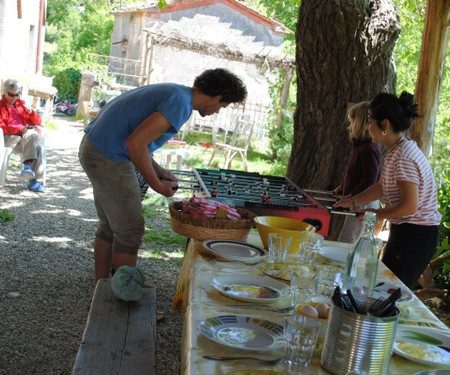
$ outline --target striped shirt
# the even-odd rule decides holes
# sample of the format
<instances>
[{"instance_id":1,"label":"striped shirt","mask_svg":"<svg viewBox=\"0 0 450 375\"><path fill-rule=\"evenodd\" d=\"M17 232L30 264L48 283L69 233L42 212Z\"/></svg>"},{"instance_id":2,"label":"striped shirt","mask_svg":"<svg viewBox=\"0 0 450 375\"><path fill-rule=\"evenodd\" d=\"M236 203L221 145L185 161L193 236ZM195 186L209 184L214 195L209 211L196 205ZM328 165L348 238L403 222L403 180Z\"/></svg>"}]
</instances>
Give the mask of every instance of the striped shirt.
<instances>
[{"instance_id":1,"label":"striped shirt","mask_svg":"<svg viewBox=\"0 0 450 375\"><path fill-rule=\"evenodd\" d=\"M388 219L393 224L411 223L412 224L429 226L434 225L439 225L442 216L437 210L437 192L435 180L430 166L424 154L418 147L415 141L405 138L390 151L386 154L382 175L383 201L387 207L394 205L401 201L400 190L397 181L407 181L418 185L419 189L418 210L413 214L398 218Z\"/></svg>"}]
</instances>

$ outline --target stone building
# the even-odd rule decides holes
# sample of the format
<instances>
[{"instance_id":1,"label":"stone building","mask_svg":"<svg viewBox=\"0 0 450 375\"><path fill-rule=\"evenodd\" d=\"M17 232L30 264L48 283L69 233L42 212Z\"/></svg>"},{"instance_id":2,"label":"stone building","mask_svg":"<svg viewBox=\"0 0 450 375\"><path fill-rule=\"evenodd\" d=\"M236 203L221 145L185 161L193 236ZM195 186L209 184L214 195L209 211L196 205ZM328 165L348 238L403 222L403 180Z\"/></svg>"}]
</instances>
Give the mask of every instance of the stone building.
<instances>
[{"instance_id":1,"label":"stone building","mask_svg":"<svg viewBox=\"0 0 450 375\"><path fill-rule=\"evenodd\" d=\"M168 5L165 9L159 9L156 2L134 4L115 8L112 12L115 18L110 51L109 72L115 79L117 83L127 86L140 86L145 84L163 82L174 82L191 85L195 77L205 69L218 67L227 68L241 77L246 84L249 92L246 110L255 121L262 122L267 121L267 113L256 113L268 109L272 104L268 88L278 79L280 71L291 74L295 61L293 57L286 54L283 48L285 34L293 33L277 21L266 17L237 0L175 0L167 1Z\"/></svg>"}]
</instances>

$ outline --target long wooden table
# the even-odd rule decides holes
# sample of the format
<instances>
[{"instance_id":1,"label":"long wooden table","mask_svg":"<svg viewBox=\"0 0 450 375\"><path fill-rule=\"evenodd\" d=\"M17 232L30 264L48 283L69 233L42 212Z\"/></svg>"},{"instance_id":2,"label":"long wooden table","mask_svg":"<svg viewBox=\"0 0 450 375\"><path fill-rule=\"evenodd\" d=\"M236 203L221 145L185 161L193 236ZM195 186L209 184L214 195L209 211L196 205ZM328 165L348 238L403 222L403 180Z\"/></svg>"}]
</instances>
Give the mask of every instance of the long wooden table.
<instances>
[{"instance_id":1,"label":"long wooden table","mask_svg":"<svg viewBox=\"0 0 450 375\"><path fill-rule=\"evenodd\" d=\"M184 322L182 344L181 373L187 375L257 374L259 369L261 374L292 374L284 363L274 366L261 365L257 362L249 360L217 361L204 359L202 355L223 356L238 356L253 355L264 359L277 358L283 355L283 348L268 352L256 353L246 352L215 343L202 335L199 329L199 323L203 320L208 318L226 314L246 315L263 319L267 319L282 325L282 321L285 314L259 309L239 309L232 307L227 307L228 304L239 304L240 302L222 295L213 288L210 283L212 279L220 274L234 274L263 275L259 269L260 265L248 265L238 262L227 262L214 260L205 255L200 242L191 240L188 244L178 286L178 292L173 305L184 313ZM447 332L450 337L450 329L436 317L415 295L413 300L398 305L401 312L399 324L407 324L434 327ZM430 369L430 367L410 361L393 353L389 369L389 375L410 375L422 370ZM380 262L377 279L394 284L408 290L395 275ZM330 374L320 366L320 354L315 354L310 366L302 370L302 374ZM257 245L262 246L258 234L253 232L249 236L247 242ZM289 305L290 300L278 302L270 305L279 307ZM334 244L327 240L324 244Z\"/></svg>"}]
</instances>

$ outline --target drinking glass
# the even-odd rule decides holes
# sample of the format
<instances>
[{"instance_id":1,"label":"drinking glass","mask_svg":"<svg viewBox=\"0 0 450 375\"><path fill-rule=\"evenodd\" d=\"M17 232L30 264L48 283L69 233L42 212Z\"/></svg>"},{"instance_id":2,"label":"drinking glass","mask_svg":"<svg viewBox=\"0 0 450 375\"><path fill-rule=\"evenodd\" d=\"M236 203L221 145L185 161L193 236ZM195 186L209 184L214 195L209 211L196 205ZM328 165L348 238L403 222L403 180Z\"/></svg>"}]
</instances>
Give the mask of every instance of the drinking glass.
<instances>
[{"instance_id":1,"label":"drinking glass","mask_svg":"<svg viewBox=\"0 0 450 375\"><path fill-rule=\"evenodd\" d=\"M315 277L317 271L315 267L308 265L296 265L294 266L289 266L290 274L292 297L292 301L295 306L304 302L310 302L312 298L316 296L317 292L317 281Z\"/></svg>"},{"instance_id":2,"label":"drinking glass","mask_svg":"<svg viewBox=\"0 0 450 375\"><path fill-rule=\"evenodd\" d=\"M294 367L308 367L310 364L315 346L318 338L320 323L314 319L309 317L295 315L292 315L284 317L284 338L285 360L290 368Z\"/></svg>"},{"instance_id":3,"label":"drinking glass","mask_svg":"<svg viewBox=\"0 0 450 375\"><path fill-rule=\"evenodd\" d=\"M336 287L342 285L343 277L343 269L339 267L335 266L327 265L319 265L317 269L317 283L318 281L317 292L318 296L328 297L332 296Z\"/></svg>"},{"instance_id":4,"label":"drinking glass","mask_svg":"<svg viewBox=\"0 0 450 375\"><path fill-rule=\"evenodd\" d=\"M318 252L321 246L322 242L324 238L323 236L314 232L308 231L301 231L301 240L298 257L299 262L304 263L311 264L313 261L317 252Z\"/></svg>"},{"instance_id":5,"label":"drinking glass","mask_svg":"<svg viewBox=\"0 0 450 375\"><path fill-rule=\"evenodd\" d=\"M292 242L292 238L293 237L278 233L269 233L269 252L268 261L272 263L275 262L285 262L288 250Z\"/></svg>"}]
</instances>

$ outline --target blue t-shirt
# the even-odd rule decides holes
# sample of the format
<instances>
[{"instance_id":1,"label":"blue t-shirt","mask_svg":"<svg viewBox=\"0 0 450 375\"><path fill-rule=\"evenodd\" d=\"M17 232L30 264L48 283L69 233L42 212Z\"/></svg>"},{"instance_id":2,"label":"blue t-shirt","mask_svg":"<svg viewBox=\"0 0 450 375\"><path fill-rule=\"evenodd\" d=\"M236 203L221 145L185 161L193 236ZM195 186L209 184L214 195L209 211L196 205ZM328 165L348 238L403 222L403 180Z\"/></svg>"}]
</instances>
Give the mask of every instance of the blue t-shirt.
<instances>
[{"instance_id":1,"label":"blue t-shirt","mask_svg":"<svg viewBox=\"0 0 450 375\"><path fill-rule=\"evenodd\" d=\"M99 112L96 118L85 129L87 137L97 150L113 161L121 162L130 160L125 142L134 130L149 116L156 111L160 112L172 126L168 131L148 145L149 152L152 153L175 135L189 118L192 112L193 100L192 89L186 86L175 84L166 83L145 86L131 90L115 98L106 104Z\"/></svg>"}]
</instances>

